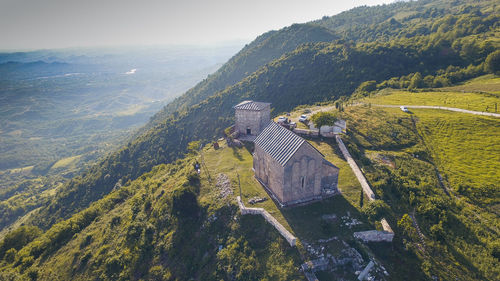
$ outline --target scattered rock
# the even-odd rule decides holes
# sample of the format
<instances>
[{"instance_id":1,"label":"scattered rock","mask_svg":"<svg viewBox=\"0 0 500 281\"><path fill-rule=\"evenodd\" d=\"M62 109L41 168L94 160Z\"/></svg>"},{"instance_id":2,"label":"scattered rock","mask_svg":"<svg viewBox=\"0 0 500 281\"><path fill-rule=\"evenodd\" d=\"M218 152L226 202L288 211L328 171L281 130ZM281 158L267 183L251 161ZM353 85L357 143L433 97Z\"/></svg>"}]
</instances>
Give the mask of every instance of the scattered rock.
<instances>
[{"instance_id":1,"label":"scattered rock","mask_svg":"<svg viewBox=\"0 0 500 281\"><path fill-rule=\"evenodd\" d=\"M354 218L351 218L348 213L348 215L346 216L341 217L342 223L346 226L350 228L354 227L352 226L360 225L363 223Z\"/></svg>"},{"instance_id":2,"label":"scattered rock","mask_svg":"<svg viewBox=\"0 0 500 281\"><path fill-rule=\"evenodd\" d=\"M243 143L239 140L238 139L234 139L233 141L233 145L239 148L243 147Z\"/></svg>"},{"instance_id":3,"label":"scattered rock","mask_svg":"<svg viewBox=\"0 0 500 281\"><path fill-rule=\"evenodd\" d=\"M329 221L333 221L337 219L337 215L335 214L325 214L324 216L323 214L321 218L324 220Z\"/></svg>"},{"instance_id":4,"label":"scattered rock","mask_svg":"<svg viewBox=\"0 0 500 281\"><path fill-rule=\"evenodd\" d=\"M320 239L319 238L318 243L328 243L335 240L338 240L338 238L339 237L335 236L327 239Z\"/></svg>"},{"instance_id":5,"label":"scattered rock","mask_svg":"<svg viewBox=\"0 0 500 281\"><path fill-rule=\"evenodd\" d=\"M257 203L263 202L267 200L267 198L258 197L254 197L250 199L249 198L248 203L253 205Z\"/></svg>"},{"instance_id":6,"label":"scattered rock","mask_svg":"<svg viewBox=\"0 0 500 281\"><path fill-rule=\"evenodd\" d=\"M218 175L216 181L216 187L219 192L219 198L225 198L228 196L233 194L233 192L231 188L231 183L229 178L224 174L222 173Z\"/></svg>"}]
</instances>

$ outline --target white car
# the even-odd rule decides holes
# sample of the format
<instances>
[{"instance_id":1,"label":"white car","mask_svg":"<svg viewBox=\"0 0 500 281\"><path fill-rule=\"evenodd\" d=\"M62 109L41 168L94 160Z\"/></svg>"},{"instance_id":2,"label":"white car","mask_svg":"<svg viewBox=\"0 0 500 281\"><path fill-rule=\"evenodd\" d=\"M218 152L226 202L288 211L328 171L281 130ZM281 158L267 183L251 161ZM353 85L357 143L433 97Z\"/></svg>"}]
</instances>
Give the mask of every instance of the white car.
<instances>
[{"instance_id":1,"label":"white car","mask_svg":"<svg viewBox=\"0 0 500 281\"><path fill-rule=\"evenodd\" d=\"M307 119L307 115L301 115L298 120L301 122L305 122Z\"/></svg>"},{"instance_id":2,"label":"white car","mask_svg":"<svg viewBox=\"0 0 500 281\"><path fill-rule=\"evenodd\" d=\"M286 117L282 116L278 118L278 123L286 123L287 119Z\"/></svg>"},{"instance_id":3,"label":"white car","mask_svg":"<svg viewBox=\"0 0 500 281\"><path fill-rule=\"evenodd\" d=\"M405 106L400 106L400 109L404 112L409 112L408 108Z\"/></svg>"}]
</instances>

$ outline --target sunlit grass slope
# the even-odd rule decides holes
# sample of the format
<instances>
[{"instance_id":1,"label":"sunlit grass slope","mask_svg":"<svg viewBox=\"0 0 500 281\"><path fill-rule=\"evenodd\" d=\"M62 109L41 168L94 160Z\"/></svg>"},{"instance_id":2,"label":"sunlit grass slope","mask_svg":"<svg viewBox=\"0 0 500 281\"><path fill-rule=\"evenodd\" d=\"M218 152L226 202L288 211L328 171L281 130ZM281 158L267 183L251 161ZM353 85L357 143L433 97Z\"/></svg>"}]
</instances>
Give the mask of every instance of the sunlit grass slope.
<instances>
[{"instance_id":1,"label":"sunlit grass slope","mask_svg":"<svg viewBox=\"0 0 500 281\"><path fill-rule=\"evenodd\" d=\"M362 99L362 102L375 104L394 105L419 105L440 106L460 108L469 110L500 113L500 77L496 77L491 75L487 75L479 78L468 81L464 84L452 87L434 89L427 91L412 92L400 90L393 90L387 89L382 91L376 95Z\"/></svg>"},{"instance_id":2,"label":"sunlit grass slope","mask_svg":"<svg viewBox=\"0 0 500 281\"><path fill-rule=\"evenodd\" d=\"M498 202L499 198L500 160L500 118L487 117L436 110L420 110L413 110L418 119L417 125L434 157L435 162L444 173L453 189L458 190L464 193L471 192L480 196L486 202Z\"/></svg>"}]
</instances>

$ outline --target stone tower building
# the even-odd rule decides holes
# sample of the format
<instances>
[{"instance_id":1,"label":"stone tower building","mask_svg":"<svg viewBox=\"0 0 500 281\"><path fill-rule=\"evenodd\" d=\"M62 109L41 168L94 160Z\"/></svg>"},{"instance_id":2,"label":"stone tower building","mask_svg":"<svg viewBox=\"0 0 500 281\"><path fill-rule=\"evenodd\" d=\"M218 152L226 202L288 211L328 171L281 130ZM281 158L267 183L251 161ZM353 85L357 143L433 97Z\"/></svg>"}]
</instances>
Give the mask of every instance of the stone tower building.
<instances>
[{"instance_id":1,"label":"stone tower building","mask_svg":"<svg viewBox=\"0 0 500 281\"><path fill-rule=\"evenodd\" d=\"M235 126L235 131L242 135L256 136L269 124L270 120L270 103L259 102L249 101L248 100L240 103L233 107L235 110L235 115L236 119Z\"/></svg>"},{"instance_id":2,"label":"stone tower building","mask_svg":"<svg viewBox=\"0 0 500 281\"><path fill-rule=\"evenodd\" d=\"M289 130L271 121L266 128L260 133L254 141L255 147L253 158L253 164L255 176L274 198L283 206L291 205L305 202L317 200L337 194L338 190L337 188L339 169L331 163L324 159L323 155L315 148L301 137Z\"/></svg>"}]
</instances>

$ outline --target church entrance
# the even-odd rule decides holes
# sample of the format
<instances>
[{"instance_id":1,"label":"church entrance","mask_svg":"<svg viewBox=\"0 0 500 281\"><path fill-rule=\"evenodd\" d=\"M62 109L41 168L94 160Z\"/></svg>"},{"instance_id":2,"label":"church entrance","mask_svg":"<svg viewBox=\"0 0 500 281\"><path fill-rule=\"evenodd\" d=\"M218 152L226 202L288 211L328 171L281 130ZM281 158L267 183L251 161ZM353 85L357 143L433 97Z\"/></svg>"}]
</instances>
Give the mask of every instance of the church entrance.
<instances>
[{"instance_id":1,"label":"church entrance","mask_svg":"<svg viewBox=\"0 0 500 281\"><path fill-rule=\"evenodd\" d=\"M252 129L248 128L247 127L246 132L247 135L251 135L251 130Z\"/></svg>"}]
</instances>

